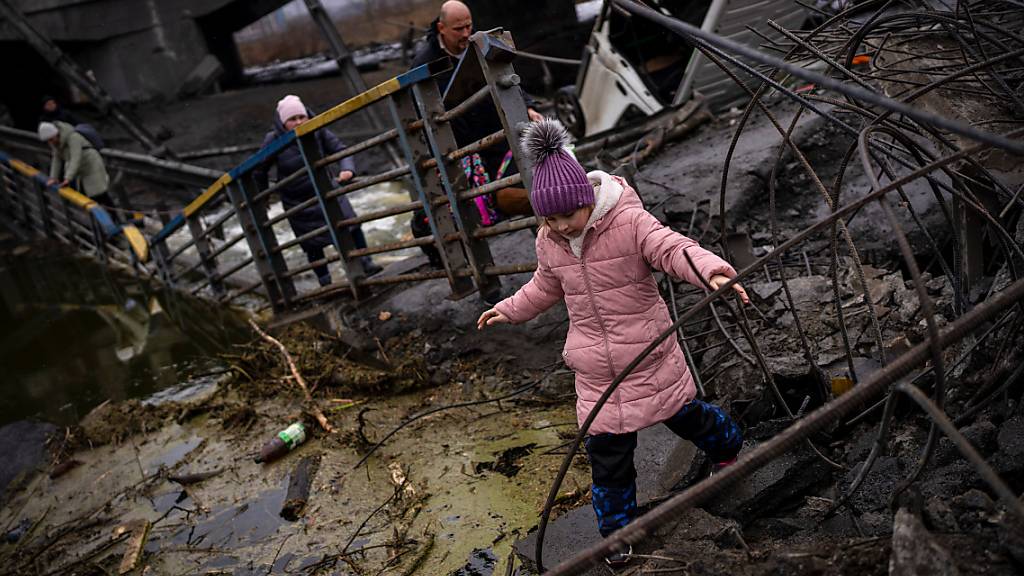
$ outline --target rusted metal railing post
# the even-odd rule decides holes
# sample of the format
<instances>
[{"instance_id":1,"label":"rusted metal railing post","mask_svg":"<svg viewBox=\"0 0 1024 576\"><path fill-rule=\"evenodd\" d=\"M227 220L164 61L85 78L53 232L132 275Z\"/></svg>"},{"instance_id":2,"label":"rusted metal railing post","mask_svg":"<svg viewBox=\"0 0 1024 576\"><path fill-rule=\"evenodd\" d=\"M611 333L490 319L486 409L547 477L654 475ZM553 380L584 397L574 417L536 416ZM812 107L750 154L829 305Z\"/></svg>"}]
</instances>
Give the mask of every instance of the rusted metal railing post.
<instances>
[{"instance_id":1,"label":"rusted metal railing post","mask_svg":"<svg viewBox=\"0 0 1024 576\"><path fill-rule=\"evenodd\" d=\"M168 286L173 287L176 285L172 267L171 269L170 253L167 243L166 238L159 238L152 244L152 250L157 268L158 273L163 282ZM166 204L162 201L158 201L156 208L156 216L163 226L167 225L171 219L168 213Z\"/></svg>"},{"instance_id":2,"label":"rusted metal railing post","mask_svg":"<svg viewBox=\"0 0 1024 576\"><path fill-rule=\"evenodd\" d=\"M9 169L4 163L0 163L0 207L6 212L10 212L10 205L12 193L10 189L9 178Z\"/></svg>"},{"instance_id":3,"label":"rusted metal railing post","mask_svg":"<svg viewBox=\"0 0 1024 576\"><path fill-rule=\"evenodd\" d=\"M500 284L497 278L485 275L483 269L494 264L487 241L477 238L473 235L480 226L480 216L473 201L459 201L458 191L468 188L468 182L459 161L448 161L445 156L458 148L450 123L437 123L436 118L445 112L440 94L435 83L429 82L412 85L412 93L421 117L424 121L424 132L432 156L437 163L441 186L448 197L452 215L458 228L459 237L464 246L474 280L481 295L489 294L497 290Z\"/></svg>"},{"instance_id":4,"label":"rusted metal railing post","mask_svg":"<svg viewBox=\"0 0 1024 576\"><path fill-rule=\"evenodd\" d=\"M48 208L48 203L46 185L41 183L37 180L33 180L33 185L36 201L38 205L39 219L39 229L43 236L49 238L52 233L52 224L50 211Z\"/></svg>"},{"instance_id":5,"label":"rusted metal railing post","mask_svg":"<svg viewBox=\"0 0 1024 576\"><path fill-rule=\"evenodd\" d=\"M453 299L459 299L473 292L476 288L471 278L456 276L455 271L467 267L467 257L460 244L445 241L445 237L457 232L452 212L442 205L435 207L433 200L447 195L433 168L424 167L424 162L429 159L435 157L424 135L427 127L417 133L409 131L409 126L418 119L418 115L412 93L407 90L394 94L390 101L391 114L399 135L400 147L405 154L407 163L412 167L411 174L415 189L429 223L433 237L435 247L441 255L446 274L451 287ZM437 89L433 82L428 82L429 86L436 96ZM446 174L441 170L442 178L447 178Z\"/></svg>"},{"instance_id":6,"label":"rusted metal railing post","mask_svg":"<svg viewBox=\"0 0 1024 576\"><path fill-rule=\"evenodd\" d=\"M210 286L215 295L220 296L224 291L224 287L220 278L216 260L211 254L211 249L205 233L205 228L199 216L195 214L186 217L186 222L191 234L202 265L203 271L210 283Z\"/></svg>"},{"instance_id":7,"label":"rusted metal railing post","mask_svg":"<svg viewBox=\"0 0 1024 576\"><path fill-rule=\"evenodd\" d=\"M316 164L324 157L317 141L317 132L312 132L296 137L305 164L307 173L328 227L327 231L335 248L340 256L353 297L358 300L366 295L366 291L359 286L359 282L366 277L361 258L348 258L347 253L356 248L353 237L348 228L338 229L337 223L346 219L338 199L325 197L332 189L332 181L327 172L327 168L316 169Z\"/></svg>"},{"instance_id":8,"label":"rusted metal railing post","mask_svg":"<svg viewBox=\"0 0 1024 576\"><path fill-rule=\"evenodd\" d=\"M259 190L252 172L250 171L239 180L229 183L225 188L233 205L251 251L260 278L263 283L275 312L288 308L296 294L292 279L286 276L287 266L282 255L274 250L277 245L276 236L271 228L266 225L267 219L265 203L251 201L252 196Z\"/></svg>"},{"instance_id":9,"label":"rusted metal railing post","mask_svg":"<svg viewBox=\"0 0 1024 576\"><path fill-rule=\"evenodd\" d=\"M89 216L90 227L92 231L92 235L93 247L102 264L105 266L109 265L110 257L106 249L105 235L100 222L90 211Z\"/></svg>"},{"instance_id":10,"label":"rusted metal railing post","mask_svg":"<svg viewBox=\"0 0 1024 576\"><path fill-rule=\"evenodd\" d=\"M473 36L471 44L488 87L503 128L515 162L522 176L523 186L528 190L532 188L532 168L520 145L521 130L530 122L519 78L511 63L515 56L515 47L510 34L506 32L498 36L479 32Z\"/></svg>"},{"instance_id":11,"label":"rusted metal railing post","mask_svg":"<svg viewBox=\"0 0 1024 576\"><path fill-rule=\"evenodd\" d=\"M29 179L27 183L25 196L23 197L25 210L25 224L29 233L38 234L42 235L41 222L38 193L38 185L37 181L33 179Z\"/></svg>"}]
</instances>

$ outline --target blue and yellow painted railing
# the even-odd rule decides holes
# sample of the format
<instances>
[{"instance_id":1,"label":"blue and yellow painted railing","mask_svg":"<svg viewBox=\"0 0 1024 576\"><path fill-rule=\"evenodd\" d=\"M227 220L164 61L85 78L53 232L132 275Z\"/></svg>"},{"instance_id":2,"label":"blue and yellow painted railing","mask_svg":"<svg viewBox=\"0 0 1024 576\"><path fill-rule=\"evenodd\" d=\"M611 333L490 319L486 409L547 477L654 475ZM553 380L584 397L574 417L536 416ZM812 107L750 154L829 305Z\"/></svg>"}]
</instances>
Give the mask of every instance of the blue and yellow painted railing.
<instances>
[{"instance_id":1,"label":"blue and yellow painted railing","mask_svg":"<svg viewBox=\"0 0 1024 576\"><path fill-rule=\"evenodd\" d=\"M37 182L46 189L56 191L60 197L72 205L88 213L98 225L105 238L115 237L119 234L123 234L128 242L136 258L141 262L146 262L149 257L149 244L146 238L136 226L130 224L122 225L117 224L106 209L85 195L69 187L60 187L47 185L48 178L40 171L29 164L0 152L0 163L5 164L23 176Z\"/></svg>"},{"instance_id":2,"label":"blue and yellow painted railing","mask_svg":"<svg viewBox=\"0 0 1024 576\"><path fill-rule=\"evenodd\" d=\"M201 209L223 191L231 183L237 180L294 142L297 138L325 127L338 120L385 98L412 84L429 78L431 73L429 64L425 64L398 76L385 81L370 89L349 99L310 119L293 130L283 134L266 146L256 152L239 165L224 174L167 223L151 240L154 245L164 240L183 226L188 218Z\"/></svg>"}]
</instances>

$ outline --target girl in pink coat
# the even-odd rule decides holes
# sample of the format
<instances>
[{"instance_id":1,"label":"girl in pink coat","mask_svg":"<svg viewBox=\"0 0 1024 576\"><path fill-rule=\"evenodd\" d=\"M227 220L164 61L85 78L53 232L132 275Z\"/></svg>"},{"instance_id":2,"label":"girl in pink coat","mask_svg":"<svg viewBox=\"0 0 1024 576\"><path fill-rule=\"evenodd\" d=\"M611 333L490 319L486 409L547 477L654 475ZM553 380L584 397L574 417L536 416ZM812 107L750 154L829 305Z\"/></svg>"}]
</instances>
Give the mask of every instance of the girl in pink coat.
<instances>
[{"instance_id":1,"label":"girl in pink coat","mask_svg":"<svg viewBox=\"0 0 1024 576\"><path fill-rule=\"evenodd\" d=\"M653 276L651 267L701 287L701 277L715 290L737 274L728 263L691 240L667 228L645 210L635 191L622 179L600 171L586 172L565 147L569 138L563 126L555 119L532 123L524 136L524 147L533 160L534 176L530 199L536 215L544 221L536 239L537 268L532 280L512 296L480 315L478 329L497 323L520 323L528 321L564 299L571 320L562 358L576 374L577 416L581 424L618 373L672 323ZM634 457L638 430L661 423L705 452L717 468L733 462L742 444L742 435L735 423L717 406L695 399L696 389L677 339L668 338L638 365L610 397L592 423L586 444L592 467L592 500L602 537L628 524L637 512ZM627 563L632 550L625 550L606 559L614 567ZM742 286L732 285L745 303L749 301Z\"/></svg>"}]
</instances>

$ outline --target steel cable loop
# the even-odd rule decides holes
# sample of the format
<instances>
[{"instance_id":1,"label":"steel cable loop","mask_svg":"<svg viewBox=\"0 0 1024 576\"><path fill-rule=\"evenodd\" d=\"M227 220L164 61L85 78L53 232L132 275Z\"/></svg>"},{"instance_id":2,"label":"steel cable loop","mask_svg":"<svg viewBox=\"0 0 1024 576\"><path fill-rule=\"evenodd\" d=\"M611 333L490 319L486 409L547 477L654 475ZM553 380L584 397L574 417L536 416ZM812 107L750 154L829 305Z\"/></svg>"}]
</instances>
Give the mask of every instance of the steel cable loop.
<instances>
[{"instance_id":1,"label":"steel cable loop","mask_svg":"<svg viewBox=\"0 0 1024 576\"><path fill-rule=\"evenodd\" d=\"M959 314L966 306L966 300L959 283L959 276L951 271L949 277L954 293L954 305ZM951 231L955 236L959 233L943 197L938 193L936 200L942 211L946 221L950 223ZM839 185L845 172L846 165L856 150L857 146L855 141L849 148L841 164L841 168L837 176L834 186ZM956 189L944 183L936 181L932 176L926 177L930 185L946 191L953 195L960 194ZM813 98L827 102L831 102L839 106L845 106L859 113L867 113L867 111L855 106L833 99L818 96ZM947 167L943 167L942 171L955 183L961 181L956 173ZM959 262L959 245L954 241L952 244L954 264ZM949 267L943 256L939 264L945 270ZM962 160L974 165L976 160L968 156ZM935 155L925 154L928 160L934 159ZM1009 251L1014 250L1015 246L1008 246ZM1015 270L1011 269L1015 279L1017 276ZM953 150L960 150L954 146L949 146ZM894 131L889 134L900 134ZM1015 134L1020 134L1019 129Z\"/></svg>"},{"instance_id":2,"label":"steel cable loop","mask_svg":"<svg viewBox=\"0 0 1024 576\"><path fill-rule=\"evenodd\" d=\"M896 237L899 248L913 280L918 295L919 305L925 318L928 331L935 377L935 392L936 404L940 409L944 407L945 401L946 381L941 348L938 344L938 327L935 319L934 304L929 296L922 280L920 270L910 245L903 230L886 198L880 198L879 203ZM937 426L933 424L930 429L928 438L918 465L912 473L898 485L893 494L893 498L899 495L917 479L930 458L937 438ZM872 165L869 151L866 144L868 135L875 130L870 125L862 133L858 140L862 166L874 189L880 187L880 183Z\"/></svg>"},{"instance_id":3,"label":"steel cable loop","mask_svg":"<svg viewBox=\"0 0 1024 576\"><path fill-rule=\"evenodd\" d=\"M777 385L750 327L748 320L743 310L742 301L738 305L739 311L738 313L724 296L721 301L734 319L750 345L766 383L770 388L777 401L781 406L787 417L792 421L798 418L793 412L779 390ZM806 443L821 459L834 468L845 471L845 467L833 461L823 454L809 438ZM691 268L696 272L698 270L689 253L684 250L683 254ZM706 280L698 274L696 274L707 292L715 291ZM715 310L713 299L708 305L713 314ZM725 332L719 320L719 328ZM738 295L734 294L738 300ZM715 319L718 320L717 313Z\"/></svg>"},{"instance_id":4,"label":"steel cable loop","mask_svg":"<svg viewBox=\"0 0 1024 576\"><path fill-rule=\"evenodd\" d=\"M677 339L681 346L688 364L700 397L702 398L707 396L703 383L699 368L691 351L682 327L677 330ZM674 286L672 277L665 274L665 281L671 305L672 322L678 320L678 311Z\"/></svg>"},{"instance_id":5,"label":"steel cable loop","mask_svg":"<svg viewBox=\"0 0 1024 576\"><path fill-rule=\"evenodd\" d=\"M846 68L850 67L856 54L856 49L863 41L866 36L872 31L873 27L885 23L895 22L906 19L921 20L933 20L939 23L958 25L958 20L933 11L934 12L908 12L892 15L870 22L866 22L851 38L846 49ZM1006 28L987 22L982 22L985 26L1008 36L1018 42L1024 44L1024 37L1014 34ZM1009 57L1020 58L1019 53Z\"/></svg>"},{"instance_id":6,"label":"steel cable loop","mask_svg":"<svg viewBox=\"0 0 1024 576\"><path fill-rule=\"evenodd\" d=\"M765 54L738 42L703 31L687 23L659 13L632 0L611 0L614 4L631 13L653 21L686 38L699 47L703 46L721 55L724 59L775 86L778 84L760 72L725 52L730 52L759 63L781 69L792 75L814 83L824 88L866 101L892 111L901 113L920 122L932 124L978 142L982 142L1018 154L1024 154L1024 142L1009 139L1002 135L977 129L972 126L915 108L907 104L862 88L848 85L817 72L811 71ZM818 110L798 95L782 88L782 94L801 103L813 112Z\"/></svg>"},{"instance_id":7,"label":"steel cable loop","mask_svg":"<svg viewBox=\"0 0 1024 576\"><path fill-rule=\"evenodd\" d=\"M781 255L778 259L780 280L800 341L800 345L808 365L820 378L824 378L817 364L801 320L799 316L786 274ZM768 179L770 232L773 246L778 244L779 237L778 233L776 184L778 170L784 156L785 146L780 144L778 154ZM796 125L794 121L787 137L791 137L792 132ZM852 358L848 357L848 363L852 370Z\"/></svg>"},{"instance_id":8,"label":"steel cable loop","mask_svg":"<svg viewBox=\"0 0 1024 576\"><path fill-rule=\"evenodd\" d=\"M873 309L869 306L868 310L872 317L872 325L875 330L876 340L878 344L878 347L882 356L883 364L884 362L884 348L881 343L881 339L880 328L878 324L877 318L874 314ZM848 243L851 248L851 257L854 258L855 263L856 267L856 271L861 282L862 287L867 285L864 281L862 268L859 261L859 255L856 250L856 248L852 246L852 240L848 239ZM745 85L740 81L726 68L720 64L718 65L738 83L741 86L749 92ZM831 120L835 120L832 116L823 114L818 110L812 107L810 108L820 114ZM714 61L715 60L714 56L703 50L701 51L710 59ZM816 174L808 168L811 174L811 177L817 181ZM838 314L840 317L840 323L843 324L842 316L842 312L840 308ZM757 105L764 109L763 103L758 100ZM840 125L848 129L850 127L844 123L839 122ZM721 198L721 203L725 204L724 203L724 187ZM869 297L865 295L865 300L868 301ZM834 281L834 290L838 289L837 288ZM765 110L766 114L768 114L770 118L771 115ZM840 223L845 229L845 225L841 222ZM748 72L755 73L754 72L748 69ZM777 129L781 130L776 123ZM848 337L846 337L847 343L848 348ZM794 148L798 154L799 151ZM847 236L848 232L844 231ZM798 114L802 113L802 109ZM739 63L734 61L734 63L739 64ZM735 146L735 139L733 144ZM983 63L986 65L989 63ZM723 227L724 225L724 219L723 221ZM833 276L834 280L836 278ZM820 184L820 181L817 182ZM724 207L721 209L724 210ZM844 337L846 336L844 333Z\"/></svg>"},{"instance_id":9,"label":"steel cable loop","mask_svg":"<svg viewBox=\"0 0 1024 576\"><path fill-rule=\"evenodd\" d=\"M545 573L548 576L565 576L578 574L624 544L635 544L654 533L657 528L678 518L681 512L708 500L733 484L792 449L804 440L824 429L832 423L855 410L864 398L872 396L905 375L929 357L931 344L925 341L905 353L850 391L807 415L782 432L740 457L737 462L681 493L670 498L623 528ZM1019 280L953 322L940 335L940 344L944 347L960 340L999 312L1012 306L1024 296L1024 280ZM731 289L727 284L719 290ZM752 270L748 267L741 275Z\"/></svg>"},{"instance_id":10,"label":"steel cable loop","mask_svg":"<svg viewBox=\"0 0 1024 576\"><path fill-rule=\"evenodd\" d=\"M957 2L957 10L963 7L973 36L977 44L981 59L985 60L989 58L985 50L981 36L978 32L974 18L970 10L970 2L962 3ZM1013 91L1002 76L994 66L989 73L1004 92L1006 98L1013 100L1018 109L1024 109L1024 102ZM961 46L965 61L967 61L969 45L959 34L954 31L949 32L956 39ZM997 99L1001 97L982 79L981 75L975 73L974 76L977 81L990 91L993 97ZM1000 42L993 40L994 45L1003 51L1007 51L1008 47ZM971 54L975 58L979 58L975 55Z\"/></svg>"},{"instance_id":11,"label":"steel cable loop","mask_svg":"<svg viewBox=\"0 0 1024 576\"><path fill-rule=\"evenodd\" d=\"M805 48L821 59L827 64L841 72L849 78L863 86L867 86L859 77L837 63L815 47L802 41L791 33L769 20L768 24L777 31L799 43ZM963 293L959 288L958 278L954 277L944 257L924 225L916 215L907 201L914 219L918 223L919 227L932 244L939 258L939 263L954 289L954 296L957 302L963 302L964 298ZM851 149L837 173L837 181L832 189L838 190L848 162L856 145L851 143ZM936 199L941 207L951 230L956 228L940 194L935 190ZM827 98L838 106L854 106L847 101L835 100ZM938 182L932 177L928 177L928 181L934 192ZM865 116L867 111L855 106ZM962 304L956 308L958 312L963 310ZM954 245L954 251L958 250L958 246ZM911 148L910 153L915 152ZM919 166L922 160L919 158Z\"/></svg>"},{"instance_id":12,"label":"steel cable loop","mask_svg":"<svg viewBox=\"0 0 1024 576\"><path fill-rule=\"evenodd\" d=\"M845 171L845 167L850 155L849 153L846 160L845 158L843 166L837 176L837 182L835 188L837 191L842 178L842 175ZM750 112L752 107L756 104L756 102L752 100L747 112L749 113ZM746 121L746 118L748 118L749 114L748 115L744 115L744 117L741 122L741 123ZM737 138L739 132L742 128L742 123L738 129L737 127ZM936 183L930 179L930 181L933 185L933 191L934 189L934 183ZM770 181L770 186L774 185L774 181ZM912 147L907 147L911 149L911 152L915 152ZM947 266L943 266L944 270L949 270L945 267ZM733 141L733 147L735 144L735 138ZM850 152L852 153L853 146L852 148L851 146L851 150ZM919 161L920 163L921 159L919 156ZM727 163L729 159L727 156ZM731 153L732 152L730 148L730 155ZM945 263L943 258L943 264ZM953 286L956 286L955 282ZM958 289L957 292L959 292Z\"/></svg>"},{"instance_id":13,"label":"steel cable loop","mask_svg":"<svg viewBox=\"0 0 1024 576\"><path fill-rule=\"evenodd\" d=\"M998 329L1002 328L1005 323L1018 316L1020 310L1013 310L1005 315L985 331L983 335L972 343L968 349L962 352L956 361L949 365L946 374L950 374L965 361L972 356L977 348L995 334ZM885 403L885 399L870 407L857 416L842 424L847 427L852 427L870 413ZM933 367L928 366L911 380L911 384L915 384L933 371ZM1013 328L1010 332L1017 332L1024 321L1024 315L1021 315ZM998 365L998 360L1003 355L999 352L996 356L997 360L993 365ZM1004 346L1008 340L1004 340ZM833 508L838 507L834 504Z\"/></svg>"},{"instance_id":14,"label":"steel cable loop","mask_svg":"<svg viewBox=\"0 0 1024 576\"><path fill-rule=\"evenodd\" d=\"M725 228L724 218L725 210L725 200L730 164L740 137L743 132L755 106L771 117L769 112L760 100L769 85L768 81L763 81L755 92L751 92L730 70L720 64L716 64L738 84L749 92L751 97L738 123L725 158L720 193L720 211L723 221L723 236ZM811 361L809 348L793 303L792 295L784 274L784 269L780 268L782 276L783 286L810 365L817 367L816 363ZM810 40L833 23L843 18L853 10L852 6L845 11L830 18L808 34L806 40ZM846 333L840 309L840 322L849 370L852 378L857 379L850 351L848 334ZM774 177L778 163L781 159L784 148L780 146L780 154L769 181L770 204L774 202ZM856 8L860 10L884 2L882 9L883 11L893 0L877 0L864 3ZM783 134L785 143L791 147L795 153L800 153L789 137L796 125L795 119L789 133ZM771 216L773 245L778 245L774 216L775 211L773 207L770 211ZM809 171L816 182L820 182L814 172L802 157L804 168ZM799 48L794 46L785 57L789 59L799 52ZM770 73L773 79L780 72L777 68ZM844 167L839 173L839 177L845 172Z\"/></svg>"},{"instance_id":15,"label":"steel cable loop","mask_svg":"<svg viewBox=\"0 0 1024 576\"><path fill-rule=\"evenodd\" d=\"M844 239L854 264L854 269L861 284L863 295L875 333L876 345L881 362L885 363L884 345L877 317L870 303L870 296L859 254L851 236L843 220L838 220L836 224L843 233ZM805 171L812 180L830 208L833 208L836 204L803 153L789 137L792 129L787 133L759 98L751 101L757 105L771 122L798 159ZM837 247L833 240L832 251L833 266L832 271L834 297L838 320L848 356L852 354L838 290L837 268ZM756 96L714 55L702 50L702 53L718 66L738 84L753 97ZM720 192L720 210L724 239L725 233L725 173L723 173L723 186ZM794 119L793 124L794 128L804 110L800 109ZM852 372L852 362L850 362L851 377L856 379L855 372ZM832 120L833 116L814 110Z\"/></svg>"},{"instance_id":16,"label":"steel cable loop","mask_svg":"<svg viewBox=\"0 0 1024 576\"><path fill-rule=\"evenodd\" d=\"M989 143L978 143L928 164L834 211L829 215L798 233L753 262L713 293L707 295L683 314L668 328L660 334L631 361L616 377L597 401L586 419L581 425L576 437L572 443L549 492L539 524L535 557L538 568L543 571L542 552L544 535L558 491L582 439L586 434L597 414L624 379L659 345L670 335L713 301L732 289L733 285L753 274L766 263L828 227L836 219L845 217L890 192L897 187L917 179L943 166L956 161L970 154L974 154L992 147ZM840 401L852 394L848 392L834 402ZM985 308L978 306L972 313ZM1016 282L1013 286L1024 285ZM799 421L794 426L801 426Z\"/></svg>"},{"instance_id":17,"label":"steel cable loop","mask_svg":"<svg viewBox=\"0 0 1024 576\"><path fill-rule=\"evenodd\" d=\"M747 113L745 114L740 127L738 127L736 136L738 136L739 132L742 130L743 126L749 115L750 108L755 102L752 100L750 105L748 105ZM731 155L736 142L736 138L734 138L733 143L730 149L730 154L727 158L727 163L731 159ZM991 61L984 63L980 63L977 67L986 67L992 65ZM941 80L940 82L947 82L956 76L954 75ZM727 169L723 174L723 180L727 179ZM875 323L876 335L878 334L878 328L877 323ZM843 71L850 75L855 79L857 78L851 75L847 70L843 69ZM723 193L721 197L724 203L724 185L723 187ZM835 62L829 62L831 65L836 66ZM967 72L962 71L958 74L961 75ZM742 86L743 85L741 82L737 82ZM1013 57L1011 55L1005 57ZM736 80L735 78L734 76L734 80ZM724 227L724 220L723 225Z\"/></svg>"},{"instance_id":18,"label":"steel cable loop","mask_svg":"<svg viewBox=\"0 0 1024 576\"><path fill-rule=\"evenodd\" d=\"M825 114L813 107L809 108L827 119L839 123L837 124L845 129L849 129L850 127L844 123L836 120L833 116ZM747 67L741 63L725 55L722 55L738 66L743 67L749 72L758 76L768 81L762 74ZM959 75L963 75L967 73L969 69L966 69L933 83L937 85L943 82L948 82L950 79ZM977 67L986 67L992 65L993 61L976 64ZM746 88L744 84L735 79L735 76L730 73L734 80L742 87ZM1011 54L1000 57L1001 60L1015 55L1015 53L1011 53ZM792 96L799 102L803 103L803 99L794 95ZM932 131L932 128L924 126L926 130ZM853 256L856 260L858 256L855 252ZM758 100L758 105L764 108L762 104ZM877 320L873 323L877 329ZM777 86L777 90L782 87ZM705 55L711 56L705 52ZM778 85L776 83L772 85ZM1015 273L1014 277L1017 277Z\"/></svg>"}]
</instances>

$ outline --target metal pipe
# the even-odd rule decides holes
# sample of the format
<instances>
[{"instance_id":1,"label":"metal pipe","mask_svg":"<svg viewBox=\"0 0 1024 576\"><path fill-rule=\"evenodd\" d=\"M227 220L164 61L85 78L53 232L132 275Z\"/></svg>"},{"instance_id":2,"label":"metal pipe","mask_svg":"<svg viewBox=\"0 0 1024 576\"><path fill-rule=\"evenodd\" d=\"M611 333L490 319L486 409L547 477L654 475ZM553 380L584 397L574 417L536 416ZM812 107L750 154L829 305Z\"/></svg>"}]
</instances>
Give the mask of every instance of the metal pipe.
<instances>
[{"instance_id":1,"label":"metal pipe","mask_svg":"<svg viewBox=\"0 0 1024 576\"><path fill-rule=\"evenodd\" d=\"M456 106L435 117L434 120L437 123L445 123L462 116L472 108L484 101L490 97L489 87L485 85L476 92Z\"/></svg>"}]
</instances>

